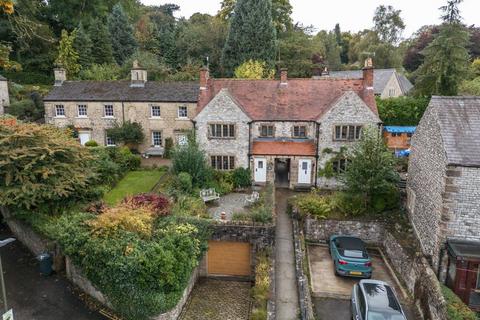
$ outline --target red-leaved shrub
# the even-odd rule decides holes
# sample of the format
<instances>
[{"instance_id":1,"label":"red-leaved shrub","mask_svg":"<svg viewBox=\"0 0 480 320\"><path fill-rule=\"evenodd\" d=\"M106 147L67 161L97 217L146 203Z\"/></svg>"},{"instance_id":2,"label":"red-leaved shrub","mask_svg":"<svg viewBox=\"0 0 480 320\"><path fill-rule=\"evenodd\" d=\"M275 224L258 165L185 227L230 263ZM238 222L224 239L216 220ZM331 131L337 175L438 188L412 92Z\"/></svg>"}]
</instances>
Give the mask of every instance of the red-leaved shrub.
<instances>
[{"instance_id":1,"label":"red-leaved shrub","mask_svg":"<svg viewBox=\"0 0 480 320\"><path fill-rule=\"evenodd\" d=\"M124 199L124 204L129 207L134 208L147 207L153 211L156 215L163 216L169 215L171 212L171 205L169 199L165 196L160 194L150 193L143 193L137 195L131 196Z\"/></svg>"}]
</instances>

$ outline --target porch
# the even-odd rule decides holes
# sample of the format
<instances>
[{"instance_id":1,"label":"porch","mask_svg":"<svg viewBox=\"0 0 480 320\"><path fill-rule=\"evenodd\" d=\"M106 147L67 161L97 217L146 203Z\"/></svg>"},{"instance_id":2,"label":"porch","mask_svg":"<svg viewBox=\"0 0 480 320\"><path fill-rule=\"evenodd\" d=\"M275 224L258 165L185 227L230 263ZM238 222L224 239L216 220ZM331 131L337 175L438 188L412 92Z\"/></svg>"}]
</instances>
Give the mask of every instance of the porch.
<instances>
[{"instance_id":1,"label":"porch","mask_svg":"<svg viewBox=\"0 0 480 320\"><path fill-rule=\"evenodd\" d=\"M309 188L315 185L316 177L316 144L311 140L304 140L298 141L294 139L278 140L273 139L269 140L264 139L253 142L252 151L250 160L251 164L253 181L257 185L261 185L268 182L274 183L277 188Z\"/></svg>"},{"instance_id":2,"label":"porch","mask_svg":"<svg viewBox=\"0 0 480 320\"><path fill-rule=\"evenodd\" d=\"M480 241L456 240L451 239L447 241L448 259L447 276L446 283L461 299L465 303L474 311L480 312Z\"/></svg>"}]
</instances>

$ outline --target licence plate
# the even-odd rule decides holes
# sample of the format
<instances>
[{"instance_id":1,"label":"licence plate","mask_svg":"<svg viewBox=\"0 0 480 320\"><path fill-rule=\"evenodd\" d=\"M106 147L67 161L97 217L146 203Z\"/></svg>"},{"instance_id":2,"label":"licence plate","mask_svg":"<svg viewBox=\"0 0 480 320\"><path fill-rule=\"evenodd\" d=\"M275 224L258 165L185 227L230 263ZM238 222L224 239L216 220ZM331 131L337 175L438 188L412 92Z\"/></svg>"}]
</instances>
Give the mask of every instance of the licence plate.
<instances>
[{"instance_id":1,"label":"licence plate","mask_svg":"<svg viewBox=\"0 0 480 320\"><path fill-rule=\"evenodd\" d=\"M362 275L362 272L351 271L350 274L351 275L358 275L358 276Z\"/></svg>"}]
</instances>

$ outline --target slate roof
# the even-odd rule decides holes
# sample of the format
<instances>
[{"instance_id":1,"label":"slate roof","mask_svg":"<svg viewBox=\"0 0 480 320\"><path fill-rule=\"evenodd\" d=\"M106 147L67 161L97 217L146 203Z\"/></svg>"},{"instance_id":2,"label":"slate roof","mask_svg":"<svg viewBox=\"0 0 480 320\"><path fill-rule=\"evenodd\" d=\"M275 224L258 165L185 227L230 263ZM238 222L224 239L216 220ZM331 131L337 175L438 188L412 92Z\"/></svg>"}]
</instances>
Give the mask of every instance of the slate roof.
<instances>
[{"instance_id":1,"label":"slate roof","mask_svg":"<svg viewBox=\"0 0 480 320\"><path fill-rule=\"evenodd\" d=\"M429 108L434 108L441 134L448 164L471 167L480 167L480 144L478 139L480 136L480 97L440 97L434 96L431 100Z\"/></svg>"},{"instance_id":2,"label":"slate roof","mask_svg":"<svg viewBox=\"0 0 480 320\"><path fill-rule=\"evenodd\" d=\"M277 155L300 156L316 156L316 146L314 142L310 140L307 141L297 141L299 142L291 141L254 141L252 147L252 155Z\"/></svg>"},{"instance_id":3,"label":"slate roof","mask_svg":"<svg viewBox=\"0 0 480 320\"><path fill-rule=\"evenodd\" d=\"M379 95L383 92L386 86L393 75L396 76L401 89L403 94L407 94L413 87L411 83L404 75L400 74L394 69L374 69L374 92ZM335 78L346 79L355 79L362 78L362 70L351 70L347 71L330 71L329 77Z\"/></svg>"},{"instance_id":4,"label":"slate roof","mask_svg":"<svg viewBox=\"0 0 480 320\"><path fill-rule=\"evenodd\" d=\"M232 79L209 79L208 92L200 97L198 113L223 89L228 89L229 93L242 108L245 113L253 120L278 121L284 120L297 121L315 121L333 106L338 99L347 92L356 92L374 113L378 113L373 93L366 94L363 84L363 79L337 79L324 78L320 79L288 79L288 85L282 85L279 80L254 80Z\"/></svg>"},{"instance_id":5,"label":"slate roof","mask_svg":"<svg viewBox=\"0 0 480 320\"><path fill-rule=\"evenodd\" d=\"M198 99L199 87L198 82L164 82L150 81L146 82L144 87L130 87L130 81L66 81L60 86L55 86L44 99L44 101L103 101L148 102L179 102L196 103Z\"/></svg>"}]
</instances>

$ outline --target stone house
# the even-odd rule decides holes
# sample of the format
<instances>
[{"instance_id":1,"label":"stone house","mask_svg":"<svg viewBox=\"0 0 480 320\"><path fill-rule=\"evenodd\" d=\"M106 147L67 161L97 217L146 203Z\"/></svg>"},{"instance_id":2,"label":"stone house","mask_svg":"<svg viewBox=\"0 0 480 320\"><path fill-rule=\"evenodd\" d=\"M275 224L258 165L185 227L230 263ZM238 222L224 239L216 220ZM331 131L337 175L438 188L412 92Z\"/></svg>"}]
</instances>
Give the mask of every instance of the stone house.
<instances>
[{"instance_id":1,"label":"stone house","mask_svg":"<svg viewBox=\"0 0 480 320\"><path fill-rule=\"evenodd\" d=\"M115 122L122 123L126 121L139 122L142 126L146 137L144 143L139 146L139 151L147 156L163 156L166 138L172 138L174 143L182 143L186 141L187 132L193 129L193 124L191 120L195 113L199 91L197 82L160 82L147 80L147 71L134 64L131 74L131 81L67 81L64 69L55 69L55 86L44 99L45 105L45 119L47 124L51 124L61 127L74 126L78 132L80 142L84 144L90 140L95 140L99 145L112 146L116 142L107 136L106 129L111 128Z\"/></svg>"},{"instance_id":2,"label":"stone house","mask_svg":"<svg viewBox=\"0 0 480 320\"><path fill-rule=\"evenodd\" d=\"M0 75L0 115L3 115L5 111L5 107L9 106L10 102L9 97L8 86L8 82L6 78Z\"/></svg>"},{"instance_id":3,"label":"stone house","mask_svg":"<svg viewBox=\"0 0 480 320\"><path fill-rule=\"evenodd\" d=\"M409 165L407 187L407 206L410 218L424 254L429 258L440 279L445 282L472 308L480 311L480 145L477 140L480 133L480 97L433 97L412 139L412 146Z\"/></svg>"},{"instance_id":4,"label":"stone house","mask_svg":"<svg viewBox=\"0 0 480 320\"><path fill-rule=\"evenodd\" d=\"M209 79L208 70L202 70L200 80L200 95L195 123L197 140L207 154L213 168L220 170L230 170L238 167L251 168L253 181L258 185L273 181L279 186L294 188L308 188L313 186L336 187L335 179L318 178L318 170L324 167L342 147L348 147L360 139L363 127L380 124L373 91L373 68L369 66L364 69L362 79L335 79L331 78L309 79L288 79L287 70L282 70L280 80ZM346 159L339 159L333 162L334 170L339 171L345 169Z\"/></svg>"},{"instance_id":5,"label":"stone house","mask_svg":"<svg viewBox=\"0 0 480 320\"><path fill-rule=\"evenodd\" d=\"M398 73L395 69L374 69L374 90L375 96L381 97L383 99L407 95L413 87L412 83L402 74ZM328 75L329 77L345 79L351 78L353 79L362 77L362 70L351 70L349 71L331 71Z\"/></svg>"}]
</instances>

